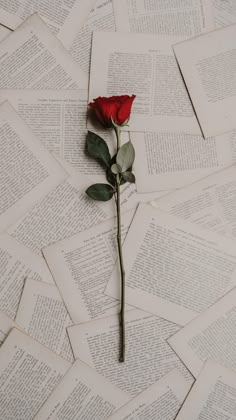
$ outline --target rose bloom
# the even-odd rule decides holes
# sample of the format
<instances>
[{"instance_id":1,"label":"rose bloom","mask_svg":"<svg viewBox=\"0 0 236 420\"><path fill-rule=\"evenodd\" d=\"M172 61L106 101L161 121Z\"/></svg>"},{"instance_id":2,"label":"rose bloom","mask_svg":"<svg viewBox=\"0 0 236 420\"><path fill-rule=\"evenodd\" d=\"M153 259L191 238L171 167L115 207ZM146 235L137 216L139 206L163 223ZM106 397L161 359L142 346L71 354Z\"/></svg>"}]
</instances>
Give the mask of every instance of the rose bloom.
<instances>
[{"instance_id":1,"label":"rose bloom","mask_svg":"<svg viewBox=\"0 0 236 420\"><path fill-rule=\"evenodd\" d=\"M109 128L113 127L113 121L116 125L121 126L127 124L130 117L131 109L134 100L136 96L134 95L130 96L126 95L121 95L123 96L102 97L95 98L92 103L89 103L89 107L93 109L99 121L104 127Z\"/></svg>"}]
</instances>

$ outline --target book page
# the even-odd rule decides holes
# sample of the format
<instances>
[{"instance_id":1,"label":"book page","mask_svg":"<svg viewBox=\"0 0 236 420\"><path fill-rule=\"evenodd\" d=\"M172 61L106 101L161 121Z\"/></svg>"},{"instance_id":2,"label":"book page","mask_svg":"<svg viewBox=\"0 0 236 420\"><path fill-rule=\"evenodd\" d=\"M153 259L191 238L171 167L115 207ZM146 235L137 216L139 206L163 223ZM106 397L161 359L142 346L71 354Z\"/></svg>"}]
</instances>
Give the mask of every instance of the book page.
<instances>
[{"instance_id":1,"label":"book page","mask_svg":"<svg viewBox=\"0 0 236 420\"><path fill-rule=\"evenodd\" d=\"M236 302L236 289L234 289L203 313L191 322L180 331L168 340L169 343L194 376L197 377L203 367L204 363L207 359L213 360L231 369L236 370L236 360L235 345L236 337L235 324Z\"/></svg>"},{"instance_id":2,"label":"book page","mask_svg":"<svg viewBox=\"0 0 236 420\"><path fill-rule=\"evenodd\" d=\"M1 23L11 29L14 30L29 16L37 12L43 19L54 34L57 34L60 29L68 22L73 27L75 24L73 17L77 14L77 25L81 24L89 12L92 5L92 0L74 0L59 2L56 5L54 0L24 0L10 1L0 0L0 23Z\"/></svg>"},{"instance_id":3,"label":"book page","mask_svg":"<svg viewBox=\"0 0 236 420\"><path fill-rule=\"evenodd\" d=\"M214 3L214 8L215 24L217 28L230 25L236 23L236 4L234 0L226 0L228 1L222 0L214 0L213 5Z\"/></svg>"},{"instance_id":4,"label":"book page","mask_svg":"<svg viewBox=\"0 0 236 420\"><path fill-rule=\"evenodd\" d=\"M191 37L200 33L209 31L214 29L214 18L212 2L208 0L189 0L185 1L179 0L173 2L173 0L154 0L134 0L131 2L128 0L113 0L115 13L117 30L121 31L141 33L154 33L168 35L182 35L187 37Z\"/></svg>"},{"instance_id":5,"label":"book page","mask_svg":"<svg viewBox=\"0 0 236 420\"><path fill-rule=\"evenodd\" d=\"M21 298L16 318L16 322L26 333L49 349L58 354L62 357L71 362L75 361L73 355L66 329L68 326L72 325L72 322L56 286L37 281L27 277Z\"/></svg>"},{"instance_id":6,"label":"book page","mask_svg":"<svg viewBox=\"0 0 236 420\"><path fill-rule=\"evenodd\" d=\"M91 368L79 360L76 361L49 398L37 415L34 420L56 420L60 419L67 420L87 419L106 420L115 411L129 400L129 396L117 388Z\"/></svg>"},{"instance_id":7,"label":"book page","mask_svg":"<svg viewBox=\"0 0 236 420\"><path fill-rule=\"evenodd\" d=\"M181 373L176 369L175 369L161 379L129 402L112 415L108 420L137 420L135 419L144 420L173 420L179 410L181 405L189 390L190 386Z\"/></svg>"},{"instance_id":8,"label":"book page","mask_svg":"<svg viewBox=\"0 0 236 420\"><path fill-rule=\"evenodd\" d=\"M123 247L124 263L126 274L126 303L167 319L180 325L185 325L219 299L228 291L236 286L235 274L236 270L236 258L235 241L228 239L181 219L153 208L149 205L140 205L133 220ZM120 297L119 267L116 263L105 293L115 298Z\"/></svg>"},{"instance_id":9,"label":"book page","mask_svg":"<svg viewBox=\"0 0 236 420\"><path fill-rule=\"evenodd\" d=\"M160 198L152 203L152 205L167 212L171 213L183 219L185 219L230 238L235 238L236 234L236 166L235 165L211 175L193 184Z\"/></svg>"},{"instance_id":10,"label":"book page","mask_svg":"<svg viewBox=\"0 0 236 420\"><path fill-rule=\"evenodd\" d=\"M14 107L23 120L27 123L37 137L44 145L49 150L66 161L66 171L71 174L80 172L85 175L91 175L104 182L105 178L104 170L100 164L86 155L85 148L86 136L88 132L86 125L86 118L88 106L88 95L87 90L39 90L8 89L4 90L0 90L0 101L8 100ZM100 128L96 130L98 135L106 140L112 156L115 154L116 143L115 132L110 130ZM122 134L122 142L129 142L129 134L126 132Z\"/></svg>"},{"instance_id":11,"label":"book page","mask_svg":"<svg viewBox=\"0 0 236 420\"><path fill-rule=\"evenodd\" d=\"M0 88L3 89L67 89L87 89L87 77L62 44L50 31L48 27L38 15L34 14L25 21L11 34L1 42L0 49Z\"/></svg>"},{"instance_id":12,"label":"book page","mask_svg":"<svg viewBox=\"0 0 236 420\"><path fill-rule=\"evenodd\" d=\"M131 140L135 149L135 157L134 170L136 178L137 189L140 193L174 189L182 187L232 164L232 154L231 137L229 134L205 139L200 136L195 136L187 134L163 133L143 133L130 133Z\"/></svg>"},{"instance_id":13,"label":"book page","mask_svg":"<svg viewBox=\"0 0 236 420\"><path fill-rule=\"evenodd\" d=\"M177 44L173 46L174 52L178 62L201 127L204 137L216 136L235 129L235 118L234 109L236 105L235 90L236 92L235 62L236 51L234 41L236 34L236 24L220 29Z\"/></svg>"},{"instance_id":14,"label":"book page","mask_svg":"<svg viewBox=\"0 0 236 420\"><path fill-rule=\"evenodd\" d=\"M176 418L176 420L195 420L199 419L209 420L213 419L226 420L235 420L236 416L236 373L219 365L212 361L208 361L201 372Z\"/></svg>"},{"instance_id":15,"label":"book page","mask_svg":"<svg viewBox=\"0 0 236 420\"><path fill-rule=\"evenodd\" d=\"M76 176L65 181L55 188L42 199L37 202L34 207L13 225L9 228L8 233L17 240L24 245L40 255L43 248L65 238L89 228L109 218L108 214L106 211L107 207L90 199L85 193L86 188L83 183L82 176Z\"/></svg>"},{"instance_id":16,"label":"book page","mask_svg":"<svg viewBox=\"0 0 236 420\"><path fill-rule=\"evenodd\" d=\"M84 24L81 28L77 26L76 31L71 30L70 22L68 20L59 33L58 36L74 59L80 66L82 68L86 75L89 75L92 40L93 31L102 31L113 32L116 30L115 23L115 19L113 11L113 0L97 0L94 4Z\"/></svg>"},{"instance_id":17,"label":"book page","mask_svg":"<svg viewBox=\"0 0 236 420\"><path fill-rule=\"evenodd\" d=\"M48 283L55 284L46 263L44 259L26 248L14 239L6 234L3 235L0 235L0 311L4 312L10 319L15 319L16 314L20 300L25 280L29 276L34 279Z\"/></svg>"},{"instance_id":18,"label":"book page","mask_svg":"<svg viewBox=\"0 0 236 420\"><path fill-rule=\"evenodd\" d=\"M118 254L116 240L117 231L116 220L115 218L109 220L44 249L43 253L51 272L70 315L74 323L86 322L92 319L111 315L119 312L120 306L120 302L103 294L104 290L111 275ZM122 215L122 231L123 241L133 217L133 211Z\"/></svg>"},{"instance_id":19,"label":"book page","mask_svg":"<svg viewBox=\"0 0 236 420\"><path fill-rule=\"evenodd\" d=\"M67 328L74 355L81 360L97 370L96 371L107 378L115 385L130 395L134 397L160 379L174 368L180 370L191 385L193 378L165 340L179 330L179 326L164 319L151 315L139 310L131 310L126 313L126 356L125 363L119 363L119 347L120 329L118 316L113 316L92 321Z\"/></svg>"},{"instance_id":20,"label":"book page","mask_svg":"<svg viewBox=\"0 0 236 420\"><path fill-rule=\"evenodd\" d=\"M125 130L147 132L153 131L181 133L188 133L200 136L201 132L172 49L172 44L182 41L183 37L159 35L137 34L116 32L112 33L100 32L94 32L92 48L89 95L90 101L99 96L126 95L136 94L136 98L133 104L129 127L124 127ZM89 127L93 126L92 122L88 121Z\"/></svg>"},{"instance_id":21,"label":"book page","mask_svg":"<svg viewBox=\"0 0 236 420\"><path fill-rule=\"evenodd\" d=\"M0 170L0 203L0 231L5 230L8 226L14 222L30 208L32 207L39 198L44 196L54 187L67 177L66 173L58 163L39 142L28 127L18 115L14 109L8 102L4 102L0 107L0 138L1 156L2 162Z\"/></svg>"},{"instance_id":22,"label":"book page","mask_svg":"<svg viewBox=\"0 0 236 420\"><path fill-rule=\"evenodd\" d=\"M2 312L0 312L0 346L1 346L12 328L16 328L18 327L15 322Z\"/></svg>"},{"instance_id":23,"label":"book page","mask_svg":"<svg viewBox=\"0 0 236 420\"><path fill-rule=\"evenodd\" d=\"M4 40L9 34L11 34L12 31L9 29L1 25L0 26L0 42Z\"/></svg>"},{"instance_id":24,"label":"book page","mask_svg":"<svg viewBox=\"0 0 236 420\"><path fill-rule=\"evenodd\" d=\"M10 333L0 349L0 374L1 392L0 419L17 419L32 420L38 411L50 395L70 367L70 363L63 359L59 356L47 349L27 335L14 328Z\"/></svg>"}]
</instances>

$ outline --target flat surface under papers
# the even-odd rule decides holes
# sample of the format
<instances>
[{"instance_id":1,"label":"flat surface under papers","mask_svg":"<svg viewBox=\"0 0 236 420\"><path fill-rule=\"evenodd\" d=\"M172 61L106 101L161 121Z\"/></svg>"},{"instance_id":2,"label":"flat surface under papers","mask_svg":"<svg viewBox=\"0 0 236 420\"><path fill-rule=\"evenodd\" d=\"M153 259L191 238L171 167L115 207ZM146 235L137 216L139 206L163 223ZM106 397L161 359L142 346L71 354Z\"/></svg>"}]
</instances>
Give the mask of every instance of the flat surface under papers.
<instances>
[{"instance_id":1,"label":"flat surface under papers","mask_svg":"<svg viewBox=\"0 0 236 420\"><path fill-rule=\"evenodd\" d=\"M202 134L200 129L173 53L172 44L181 41L184 37L178 37L117 33L95 32L93 36L90 77L89 98L90 102L99 96L106 96L132 94L136 95L129 124L124 130L147 132L160 130L166 132L188 133L198 135ZM92 126L89 119L88 126Z\"/></svg>"},{"instance_id":2,"label":"flat surface under papers","mask_svg":"<svg viewBox=\"0 0 236 420\"><path fill-rule=\"evenodd\" d=\"M236 88L235 65L236 50L235 46L236 24L220 29L183 42L173 46L174 51L194 107L202 130L205 137L208 137L221 134L235 129L235 124Z\"/></svg>"},{"instance_id":3,"label":"flat surface under papers","mask_svg":"<svg viewBox=\"0 0 236 420\"><path fill-rule=\"evenodd\" d=\"M126 302L147 311L179 324L184 325L210 306L236 285L235 281L236 265L236 251L233 241L218 234L203 229L169 214L154 209L149 205L140 205L133 220L123 247L124 255L124 264L126 268ZM111 279L106 289L105 293L115 298L119 297L119 277L117 264L113 271Z\"/></svg>"}]
</instances>

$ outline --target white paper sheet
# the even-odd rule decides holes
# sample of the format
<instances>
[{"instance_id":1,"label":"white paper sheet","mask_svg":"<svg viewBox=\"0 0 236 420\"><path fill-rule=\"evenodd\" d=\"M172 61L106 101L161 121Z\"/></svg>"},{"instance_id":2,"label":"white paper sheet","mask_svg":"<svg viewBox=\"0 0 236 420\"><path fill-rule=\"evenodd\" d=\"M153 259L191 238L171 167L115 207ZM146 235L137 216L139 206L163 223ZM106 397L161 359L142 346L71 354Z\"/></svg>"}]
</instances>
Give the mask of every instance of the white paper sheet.
<instances>
[{"instance_id":1,"label":"white paper sheet","mask_svg":"<svg viewBox=\"0 0 236 420\"><path fill-rule=\"evenodd\" d=\"M181 0L174 1L172 0L157 0L153 1L137 0L130 1L128 0L113 0L115 13L117 30L122 31L141 33L154 33L168 35L181 35L189 37L215 29L214 22L214 17L212 1L208 0L198 1L200 0L192 0L185 2Z\"/></svg>"},{"instance_id":2,"label":"white paper sheet","mask_svg":"<svg viewBox=\"0 0 236 420\"><path fill-rule=\"evenodd\" d=\"M38 89L87 89L87 77L62 44L51 32L47 26L39 16L35 14L26 20L11 34L0 43L0 89L27 89L31 88Z\"/></svg>"},{"instance_id":3,"label":"white paper sheet","mask_svg":"<svg viewBox=\"0 0 236 420\"><path fill-rule=\"evenodd\" d=\"M236 166L234 165L224 170L220 171L184 188L167 195L153 202L152 205L165 211L173 214L183 219L185 219L230 238L235 238L236 234Z\"/></svg>"},{"instance_id":4,"label":"white paper sheet","mask_svg":"<svg viewBox=\"0 0 236 420\"><path fill-rule=\"evenodd\" d=\"M236 34L236 25L232 25L227 27L193 38L173 46L174 51L194 107L203 133L206 138L212 136L219 135L231 131L236 128L234 108L235 110L236 100L235 94L236 90L235 63L236 51L234 41Z\"/></svg>"},{"instance_id":5,"label":"white paper sheet","mask_svg":"<svg viewBox=\"0 0 236 420\"><path fill-rule=\"evenodd\" d=\"M235 241L221 236L174 216L155 209L148 205L140 205L134 217L123 247L124 263L126 274L126 303L182 325L185 325L215 302L236 285L236 256ZM119 265L116 263L112 276L104 293L116 298L120 297Z\"/></svg>"},{"instance_id":6,"label":"white paper sheet","mask_svg":"<svg viewBox=\"0 0 236 420\"><path fill-rule=\"evenodd\" d=\"M144 420L173 420L175 417L189 390L190 386L181 373L176 369L175 369L161 379L118 410L107 420L137 420L135 419Z\"/></svg>"},{"instance_id":7,"label":"white paper sheet","mask_svg":"<svg viewBox=\"0 0 236 420\"><path fill-rule=\"evenodd\" d=\"M44 256L51 271L71 317L74 323L86 322L93 319L111 315L118 313L120 305L119 301L104 295L104 290L111 275L117 256L116 234L117 232L116 219L113 218L107 221L55 244L43 250ZM133 211L122 215L122 234L124 239L133 217Z\"/></svg>"},{"instance_id":8,"label":"white paper sheet","mask_svg":"<svg viewBox=\"0 0 236 420\"><path fill-rule=\"evenodd\" d=\"M0 346L1 346L12 328L17 328L17 324L6 315L2 312L0 312Z\"/></svg>"},{"instance_id":9,"label":"white paper sheet","mask_svg":"<svg viewBox=\"0 0 236 420\"><path fill-rule=\"evenodd\" d=\"M54 391L35 418L35 420L57 420L60 418L64 420L90 419L105 420L118 408L124 404L129 400L129 396L117 388L91 368L82 362L77 360Z\"/></svg>"},{"instance_id":10,"label":"white paper sheet","mask_svg":"<svg viewBox=\"0 0 236 420\"><path fill-rule=\"evenodd\" d=\"M176 418L176 420L202 420L200 419L209 420L213 419L226 420L234 420L236 417L236 373L219 365L212 361L207 361L198 378L179 413Z\"/></svg>"},{"instance_id":11,"label":"white paper sheet","mask_svg":"<svg viewBox=\"0 0 236 420\"><path fill-rule=\"evenodd\" d=\"M168 341L174 350L195 377L197 377L203 367L204 363L207 359L213 360L231 369L236 370L236 358L235 345L236 337L235 326L236 300L236 289L234 289L194 320L172 337Z\"/></svg>"},{"instance_id":12,"label":"white paper sheet","mask_svg":"<svg viewBox=\"0 0 236 420\"><path fill-rule=\"evenodd\" d=\"M157 131L185 133L200 135L200 129L172 50L172 44L181 41L183 37L140 34L130 34L117 32L111 33L94 31L92 49L89 94L90 101L99 96L126 95L137 95L133 104L129 126L123 128L129 131L139 131L144 132ZM88 126L93 126L89 119Z\"/></svg>"},{"instance_id":13,"label":"white paper sheet","mask_svg":"<svg viewBox=\"0 0 236 420\"><path fill-rule=\"evenodd\" d=\"M54 187L67 177L66 173L58 163L34 136L32 132L18 115L14 109L8 102L4 102L0 107L0 136L1 156L2 162L0 170L0 177L1 181L0 190L1 203L0 208L0 231L5 230L10 224L14 222L30 208L32 207L39 198L44 196Z\"/></svg>"},{"instance_id":14,"label":"white paper sheet","mask_svg":"<svg viewBox=\"0 0 236 420\"><path fill-rule=\"evenodd\" d=\"M120 332L118 316L114 316L92 321L67 328L72 347L75 357L83 361L95 369L99 373L107 378L115 385L133 397L143 391L161 378L175 368L180 369L191 386L192 378L188 371L167 343L166 339L181 327L164 319L151 315L139 310L131 310L126 313L126 354L125 363L119 363L119 342Z\"/></svg>"},{"instance_id":15,"label":"white paper sheet","mask_svg":"<svg viewBox=\"0 0 236 420\"><path fill-rule=\"evenodd\" d=\"M229 134L206 139L200 136L194 136L186 134L164 133L130 133L131 140L135 148L135 158L134 169L136 180L137 190L141 193L151 191L171 190L182 187L232 164L233 163L231 139L233 135Z\"/></svg>"},{"instance_id":16,"label":"white paper sheet","mask_svg":"<svg viewBox=\"0 0 236 420\"><path fill-rule=\"evenodd\" d=\"M25 280L29 276L36 280L43 281L54 284L54 282L49 270L43 258L35 254L8 235L0 235L0 310L7 314L11 319L15 318L22 292Z\"/></svg>"},{"instance_id":17,"label":"white paper sheet","mask_svg":"<svg viewBox=\"0 0 236 420\"><path fill-rule=\"evenodd\" d=\"M96 176L96 181L104 182L105 178L105 173L103 168L93 159L88 157L85 152L85 142L88 131L86 127L86 118L88 106L88 94L87 90L60 90L8 89L0 91L0 103L6 99L12 104L21 117L29 126L38 139L42 142L47 149L56 155L64 159L63 165L68 173L75 174L79 172L85 175ZM112 157L115 153L116 143L115 131L100 128L96 130L98 135L105 139L109 147ZM129 134L125 131L122 135L122 142L129 142Z\"/></svg>"},{"instance_id":18,"label":"white paper sheet","mask_svg":"<svg viewBox=\"0 0 236 420\"><path fill-rule=\"evenodd\" d=\"M47 349L24 333L14 328L10 333L2 346L0 350L0 372L1 394L0 417L3 419L17 419L32 420L41 407L48 398L63 376L70 367L70 363L66 361L59 356Z\"/></svg>"},{"instance_id":19,"label":"white paper sheet","mask_svg":"<svg viewBox=\"0 0 236 420\"><path fill-rule=\"evenodd\" d=\"M98 0L95 2L93 1L94 5L86 20L81 28L78 25L72 28L69 20L67 22L59 33L58 36L61 40L72 56L84 71L86 75L89 75L92 40L92 35L94 31L115 31L115 19L113 11L113 4L112 0Z\"/></svg>"},{"instance_id":20,"label":"white paper sheet","mask_svg":"<svg viewBox=\"0 0 236 420\"><path fill-rule=\"evenodd\" d=\"M72 0L68 2L56 2L53 0L25 0L9 1L1 0L0 5L0 22L12 30L16 29L25 19L34 13L38 13L48 25L53 33L57 34L59 30L63 28L65 24L70 25L72 30L76 25L81 25L92 7L93 0ZM77 18L75 22L75 14Z\"/></svg>"},{"instance_id":21,"label":"white paper sheet","mask_svg":"<svg viewBox=\"0 0 236 420\"><path fill-rule=\"evenodd\" d=\"M30 336L54 352L72 363L74 359L67 333L66 328L72 324L72 322L56 286L28 278L27 277L21 298L16 318L16 323Z\"/></svg>"},{"instance_id":22,"label":"white paper sheet","mask_svg":"<svg viewBox=\"0 0 236 420\"><path fill-rule=\"evenodd\" d=\"M0 42L4 40L9 34L11 34L12 31L9 29L1 25L0 26Z\"/></svg>"},{"instance_id":23,"label":"white paper sheet","mask_svg":"<svg viewBox=\"0 0 236 420\"><path fill-rule=\"evenodd\" d=\"M227 26L236 23L236 4L234 0L226 0L228 1L222 0L215 0L213 1L214 9L215 23L217 28L220 27Z\"/></svg>"},{"instance_id":24,"label":"white paper sheet","mask_svg":"<svg viewBox=\"0 0 236 420\"><path fill-rule=\"evenodd\" d=\"M85 191L88 186L80 174L80 177L69 178L47 194L43 199L38 201L35 206L13 225L9 228L8 233L17 240L24 245L40 255L43 248L65 238L89 228L109 218L109 212L110 208L103 205L90 199L86 196Z\"/></svg>"}]
</instances>

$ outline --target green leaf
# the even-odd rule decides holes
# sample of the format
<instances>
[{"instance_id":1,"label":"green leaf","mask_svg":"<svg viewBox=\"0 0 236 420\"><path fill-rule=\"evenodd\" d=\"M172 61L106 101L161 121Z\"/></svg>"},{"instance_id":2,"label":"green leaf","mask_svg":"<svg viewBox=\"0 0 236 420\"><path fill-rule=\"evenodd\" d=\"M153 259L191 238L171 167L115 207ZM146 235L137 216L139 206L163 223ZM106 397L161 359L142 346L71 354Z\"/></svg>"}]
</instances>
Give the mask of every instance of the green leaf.
<instances>
[{"instance_id":1,"label":"green leaf","mask_svg":"<svg viewBox=\"0 0 236 420\"><path fill-rule=\"evenodd\" d=\"M116 175L121 173L121 167L116 163L112 165L111 168L111 172Z\"/></svg>"},{"instance_id":2,"label":"green leaf","mask_svg":"<svg viewBox=\"0 0 236 420\"><path fill-rule=\"evenodd\" d=\"M106 167L110 167L111 156L108 147L106 143L101 137L96 134L89 131L86 138L86 150L88 155L98 160L103 163Z\"/></svg>"},{"instance_id":3,"label":"green leaf","mask_svg":"<svg viewBox=\"0 0 236 420\"><path fill-rule=\"evenodd\" d=\"M112 158L110 163L110 167L106 169L106 177L108 182L115 187L116 185L116 175L112 173L111 169L112 165L116 163L116 153ZM120 185L122 185L126 183L126 181L121 177L120 181Z\"/></svg>"},{"instance_id":4,"label":"green leaf","mask_svg":"<svg viewBox=\"0 0 236 420\"><path fill-rule=\"evenodd\" d=\"M108 201L112 198L114 193L114 189L111 185L107 184L98 184L100 183L90 186L86 191L87 195L91 198L95 200L102 201Z\"/></svg>"},{"instance_id":5,"label":"green leaf","mask_svg":"<svg viewBox=\"0 0 236 420\"><path fill-rule=\"evenodd\" d=\"M121 171L122 173L127 171L130 167L132 167L135 157L135 151L133 146L131 142L130 141L122 145L117 154L116 161L117 164L121 167Z\"/></svg>"},{"instance_id":6,"label":"green leaf","mask_svg":"<svg viewBox=\"0 0 236 420\"><path fill-rule=\"evenodd\" d=\"M132 172L128 171L127 171L123 173L122 174L122 178L127 182L131 183L135 183L135 176Z\"/></svg>"}]
</instances>

